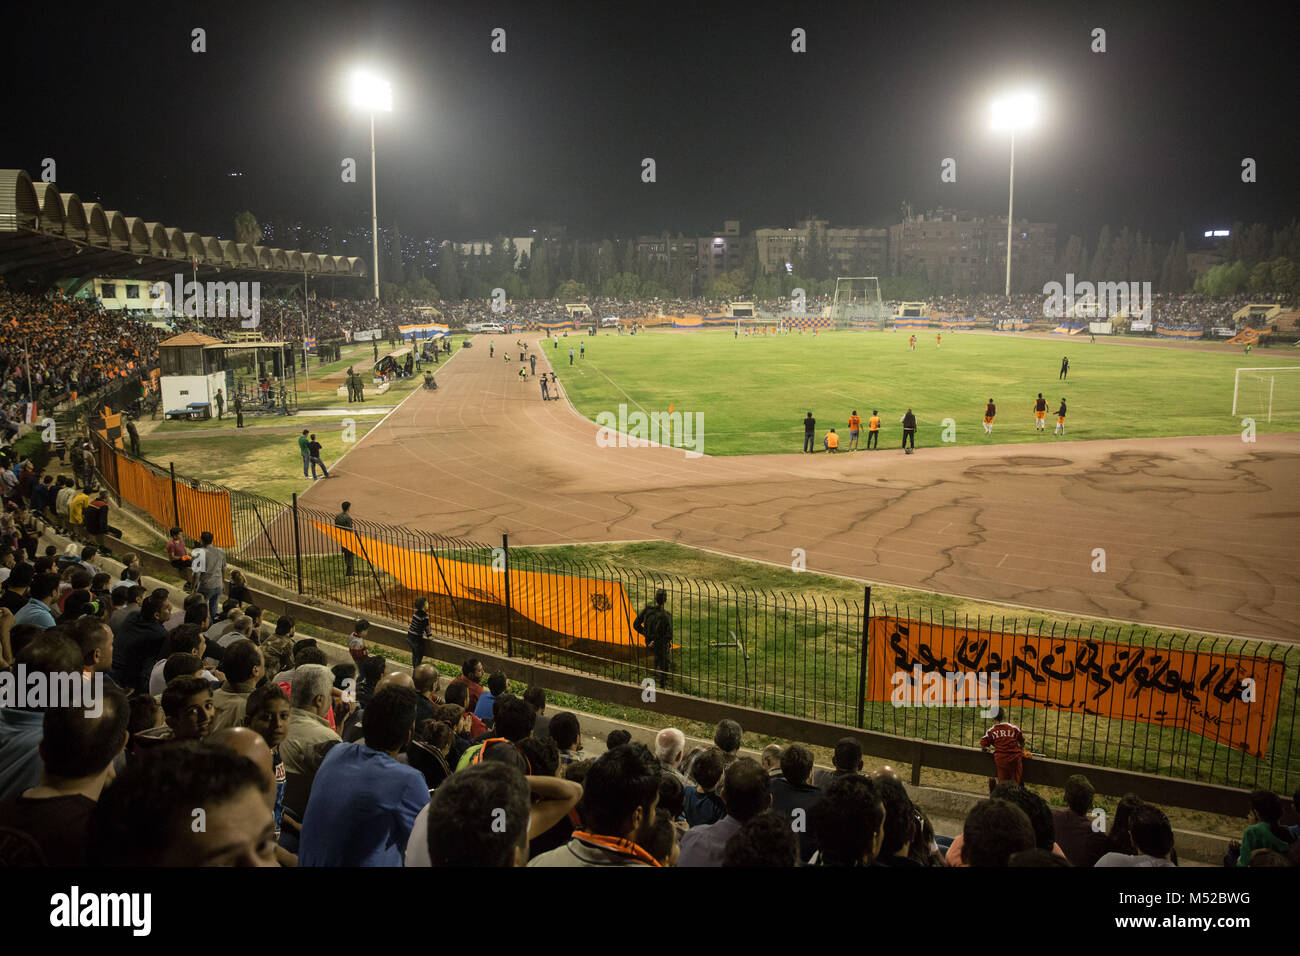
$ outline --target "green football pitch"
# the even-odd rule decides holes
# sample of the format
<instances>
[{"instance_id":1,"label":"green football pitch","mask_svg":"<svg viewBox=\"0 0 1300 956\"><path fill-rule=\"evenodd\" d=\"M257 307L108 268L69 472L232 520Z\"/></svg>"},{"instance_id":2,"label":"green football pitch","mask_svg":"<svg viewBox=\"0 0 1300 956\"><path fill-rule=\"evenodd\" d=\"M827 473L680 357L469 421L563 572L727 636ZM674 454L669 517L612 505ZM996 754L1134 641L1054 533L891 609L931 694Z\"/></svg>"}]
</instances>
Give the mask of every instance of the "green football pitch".
<instances>
[{"instance_id":1,"label":"green football pitch","mask_svg":"<svg viewBox=\"0 0 1300 956\"><path fill-rule=\"evenodd\" d=\"M1300 370L1275 374L1243 373L1237 416L1232 413L1235 369L1300 366L1300 351L1285 349L1211 351L1185 347L1150 347L1118 341L1014 337L1010 334L945 334L939 349L933 332L919 334L914 353L904 332L824 332L735 339L731 330L584 336L563 338L558 351L544 345L574 406L587 418L620 411L704 413L704 453L716 455L798 452L802 450L804 414L810 410L817 421L817 447L828 428L835 427L847 449L847 417L855 408L865 423L874 408L882 415L881 448L900 445L902 415L910 406L918 420L917 446L942 445L946 418L954 422L956 445L1236 434L1243 430L1242 417L1253 416L1258 433L1300 431ZM1032 408L1039 391L1048 402L1046 431L1036 433ZM983 434L984 405L991 396L998 407L993 436ZM1067 399L1066 438L1051 435L1061 397ZM566 349L586 345L586 355L569 367ZM1071 360L1067 381L1058 378L1063 355Z\"/></svg>"}]
</instances>

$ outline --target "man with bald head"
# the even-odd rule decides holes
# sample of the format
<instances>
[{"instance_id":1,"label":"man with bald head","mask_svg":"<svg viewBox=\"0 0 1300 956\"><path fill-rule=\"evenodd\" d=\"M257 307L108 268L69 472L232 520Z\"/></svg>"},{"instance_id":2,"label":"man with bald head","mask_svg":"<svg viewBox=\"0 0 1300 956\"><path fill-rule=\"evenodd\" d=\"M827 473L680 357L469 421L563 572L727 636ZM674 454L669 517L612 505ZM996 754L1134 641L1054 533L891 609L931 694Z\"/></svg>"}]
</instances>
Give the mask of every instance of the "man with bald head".
<instances>
[{"instance_id":1,"label":"man with bald head","mask_svg":"<svg viewBox=\"0 0 1300 956\"><path fill-rule=\"evenodd\" d=\"M439 681L439 675L436 669L432 665L423 663L414 668L412 675L414 689L420 695L420 699L417 703L417 713L416 724L417 728L426 720L433 718L435 710L442 702L436 693Z\"/></svg>"},{"instance_id":2,"label":"man with bald head","mask_svg":"<svg viewBox=\"0 0 1300 956\"><path fill-rule=\"evenodd\" d=\"M662 730L657 734L655 742L655 755L659 760L665 774L669 774L680 780L684 786L690 782L681 771L680 766L685 754L685 736L679 729L670 727Z\"/></svg>"},{"instance_id":3,"label":"man with bald head","mask_svg":"<svg viewBox=\"0 0 1300 956\"><path fill-rule=\"evenodd\" d=\"M274 814L277 802L276 759L272 749L261 733L248 726L223 728L210 735L206 742L212 746L223 747L251 760L259 769L265 778L263 795ZM277 844L275 848L275 855L281 866L297 866L297 857Z\"/></svg>"},{"instance_id":4,"label":"man with bald head","mask_svg":"<svg viewBox=\"0 0 1300 956\"><path fill-rule=\"evenodd\" d=\"M261 735L251 728L242 726L224 728L209 735L205 742L211 746L224 747L252 760L266 777L261 790L269 805L273 808L275 797L273 753Z\"/></svg>"}]
</instances>

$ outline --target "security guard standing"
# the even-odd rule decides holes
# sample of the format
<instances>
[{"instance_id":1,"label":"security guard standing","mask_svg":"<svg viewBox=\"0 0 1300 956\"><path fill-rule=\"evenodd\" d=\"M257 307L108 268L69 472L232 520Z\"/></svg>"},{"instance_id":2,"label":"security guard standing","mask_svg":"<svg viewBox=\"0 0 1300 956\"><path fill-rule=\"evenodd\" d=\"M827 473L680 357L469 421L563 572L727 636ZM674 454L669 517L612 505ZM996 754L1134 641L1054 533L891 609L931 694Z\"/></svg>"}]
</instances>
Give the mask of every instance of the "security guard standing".
<instances>
[{"instance_id":1,"label":"security guard standing","mask_svg":"<svg viewBox=\"0 0 1300 956\"><path fill-rule=\"evenodd\" d=\"M654 664L657 682L660 689L666 689L668 685L668 677L671 667L670 657L672 644L672 616L666 609L666 592L662 589L658 589L653 604L647 605L638 615L633 623L634 630L641 635L654 652Z\"/></svg>"}]
</instances>

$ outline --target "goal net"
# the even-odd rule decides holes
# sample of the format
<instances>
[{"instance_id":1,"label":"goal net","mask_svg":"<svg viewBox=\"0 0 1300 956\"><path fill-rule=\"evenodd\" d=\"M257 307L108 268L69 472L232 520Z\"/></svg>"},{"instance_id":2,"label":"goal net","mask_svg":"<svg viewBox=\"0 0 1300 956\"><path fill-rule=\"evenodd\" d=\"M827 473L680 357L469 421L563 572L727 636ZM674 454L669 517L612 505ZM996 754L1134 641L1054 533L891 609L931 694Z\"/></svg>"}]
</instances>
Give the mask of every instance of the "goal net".
<instances>
[{"instance_id":1,"label":"goal net","mask_svg":"<svg viewBox=\"0 0 1300 956\"><path fill-rule=\"evenodd\" d=\"M878 277L837 277L831 313L836 329L858 328L881 329L886 319Z\"/></svg>"},{"instance_id":2,"label":"goal net","mask_svg":"<svg viewBox=\"0 0 1300 956\"><path fill-rule=\"evenodd\" d=\"M1283 419L1300 418L1300 366L1287 367L1237 368L1235 376L1232 415L1264 417L1268 423L1275 417Z\"/></svg>"}]
</instances>

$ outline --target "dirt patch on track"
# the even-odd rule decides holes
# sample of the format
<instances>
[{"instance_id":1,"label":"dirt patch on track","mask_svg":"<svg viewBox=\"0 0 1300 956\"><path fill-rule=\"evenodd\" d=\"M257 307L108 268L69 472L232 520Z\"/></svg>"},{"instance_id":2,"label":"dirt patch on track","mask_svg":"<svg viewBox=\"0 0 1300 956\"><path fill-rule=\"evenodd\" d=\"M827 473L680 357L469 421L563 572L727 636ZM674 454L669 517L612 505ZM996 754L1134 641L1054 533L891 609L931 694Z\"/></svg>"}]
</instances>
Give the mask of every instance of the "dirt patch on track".
<instances>
[{"instance_id":1,"label":"dirt patch on track","mask_svg":"<svg viewBox=\"0 0 1300 956\"><path fill-rule=\"evenodd\" d=\"M1181 629L1294 641L1300 629L1300 574L1297 565L1300 517L1294 505L1300 486L1300 435L1262 435L1254 445L1232 436L1072 443L1045 436L1040 445L922 448L912 457L893 447L872 452L689 459L676 448L598 448L595 427L563 401L542 402L537 379L518 380L518 363L488 358L485 335L438 373L438 391L417 390L332 471L339 478L313 486L303 503L331 512L347 498L356 517L493 543L505 532L518 545L660 539L788 566L794 549L804 549L808 569L994 601ZM1094 571L1094 549L1105 550L1105 572ZM554 349L534 344L542 370Z\"/></svg>"}]
</instances>

